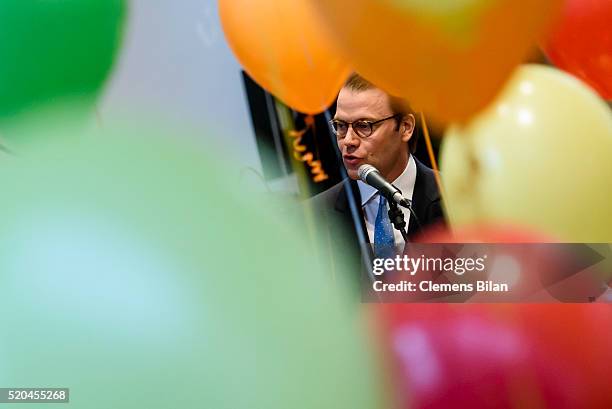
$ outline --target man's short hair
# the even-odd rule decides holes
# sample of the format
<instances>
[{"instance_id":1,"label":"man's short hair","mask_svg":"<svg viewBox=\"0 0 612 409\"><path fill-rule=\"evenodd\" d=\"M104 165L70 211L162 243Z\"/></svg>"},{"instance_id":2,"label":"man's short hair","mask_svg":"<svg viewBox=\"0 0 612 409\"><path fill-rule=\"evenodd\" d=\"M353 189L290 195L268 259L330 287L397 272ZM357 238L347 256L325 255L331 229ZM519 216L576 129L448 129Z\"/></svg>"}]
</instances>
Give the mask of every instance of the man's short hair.
<instances>
[{"instance_id":1,"label":"man's short hair","mask_svg":"<svg viewBox=\"0 0 612 409\"><path fill-rule=\"evenodd\" d=\"M389 95L390 107L393 113L396 114L402 118L409 114L413 115L415 119L415 128L408 144L411 153L415 152L417 145L419 133L418 127L419 123L417 115L412 109L409 103L406 99L400 98L387 93ZM377 86L367 80L357 73L353 73L344 84L344 87L354 91L363 91L374 88L378 88ZM400 121L398 119L398 126L400 125Z\"/></svg>"}]
</instances>

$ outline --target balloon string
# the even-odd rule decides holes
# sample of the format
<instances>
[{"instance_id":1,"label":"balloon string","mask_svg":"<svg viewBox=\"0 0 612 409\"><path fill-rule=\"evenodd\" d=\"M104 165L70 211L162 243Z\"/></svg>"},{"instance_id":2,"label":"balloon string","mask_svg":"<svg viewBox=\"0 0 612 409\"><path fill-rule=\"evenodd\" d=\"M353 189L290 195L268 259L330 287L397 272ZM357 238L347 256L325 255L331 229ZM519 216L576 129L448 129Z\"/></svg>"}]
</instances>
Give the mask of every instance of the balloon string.
<instances>
[{"instance_id":1,"label":"balloon string","mask_svg":"<svg viewBox=\"0 0 612 409\"><path fill-rule=\"evenodd\" d=\"M441 181L436 159L434 154L429 132L426 120L423 112L420 112L421 122L428 153L434 172L435 180L442 198L442 202L446 204L446 195Z\"/></svg>"}]
</instances>

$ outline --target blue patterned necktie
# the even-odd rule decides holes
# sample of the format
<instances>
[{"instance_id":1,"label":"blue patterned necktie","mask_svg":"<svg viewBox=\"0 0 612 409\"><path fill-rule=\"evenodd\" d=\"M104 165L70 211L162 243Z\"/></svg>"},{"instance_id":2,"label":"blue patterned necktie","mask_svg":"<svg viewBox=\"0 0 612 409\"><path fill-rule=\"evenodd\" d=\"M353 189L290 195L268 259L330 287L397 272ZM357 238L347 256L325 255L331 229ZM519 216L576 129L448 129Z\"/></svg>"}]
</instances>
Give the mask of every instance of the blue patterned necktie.
<instances>
[{"instance_id":1,"label":"blue patterned necktie","mask_svg":"<svg viewBox=\"0 0 612 409\"><path fill-rule=\"evenodd\" d=\"M379 195L379 206L375 222L374 237L374 253L377 258L391 258L395 256L394 239L394 234L392 225L388 216L387 201L382 195Z\"/></svg>"}]
</instances>

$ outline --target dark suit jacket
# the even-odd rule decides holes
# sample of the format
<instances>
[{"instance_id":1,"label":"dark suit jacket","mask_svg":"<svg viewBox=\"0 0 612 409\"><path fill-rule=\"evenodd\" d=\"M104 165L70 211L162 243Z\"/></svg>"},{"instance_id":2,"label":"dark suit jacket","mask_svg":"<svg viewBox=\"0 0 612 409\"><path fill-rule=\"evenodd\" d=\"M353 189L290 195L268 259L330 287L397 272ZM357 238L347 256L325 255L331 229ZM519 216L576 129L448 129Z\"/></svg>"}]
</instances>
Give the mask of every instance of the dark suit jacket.
<instances>
[{"instance_id":1,"label":"dark suit jacket","mask_svg":"<svg viewBox=\"0 0 612 409\"><path fill-rule=\"evenodd\" d=\"M321 240L328 244L331 252L341 260L360 260L357 264L352 265L350 269L360 269L362 250L360 244L365 245L370 244L361 207L361 199L356 181L346 179L307 201L313 208L318 225L318 233ZM440 194L435 180L434 171L421 163L413 156L416 166L416 177L412 200L412 206L422 228L437 222L444 222ZM419 225L411 214L408 234L411 238L420 232ZM354 219L353 214L359 215Z\"/></svg>"}]
</instances>

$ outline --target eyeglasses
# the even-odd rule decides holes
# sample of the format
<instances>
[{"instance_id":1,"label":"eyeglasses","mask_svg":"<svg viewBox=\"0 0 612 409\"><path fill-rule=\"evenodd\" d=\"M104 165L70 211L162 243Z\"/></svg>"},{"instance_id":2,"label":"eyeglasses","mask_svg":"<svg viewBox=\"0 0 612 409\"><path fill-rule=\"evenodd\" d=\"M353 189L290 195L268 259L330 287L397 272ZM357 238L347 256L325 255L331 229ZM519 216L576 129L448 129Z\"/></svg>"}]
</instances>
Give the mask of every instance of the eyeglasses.
<instances>
[{"instance_id":1,"label":"eyeglasses","mask_svg":"<svg viewBox=\"0 0 612 409\"><path fill-rule=\"evenodd\" d=\"M348 122L336 119L331 120L330 124L334 132L337 136L340 139L344 138L348 132L348 128L352 126L353 130L358 136L362 138L366 138L370 136L373 132L374 126L382 122L400 116L397 114L375 121L359 120L352 122Z\"/></svg>"}]
</instances>

